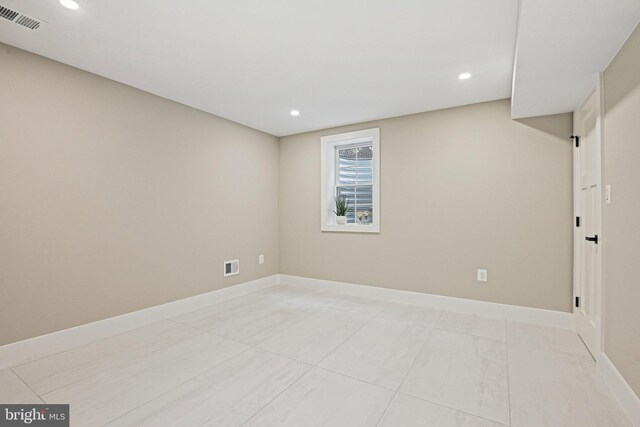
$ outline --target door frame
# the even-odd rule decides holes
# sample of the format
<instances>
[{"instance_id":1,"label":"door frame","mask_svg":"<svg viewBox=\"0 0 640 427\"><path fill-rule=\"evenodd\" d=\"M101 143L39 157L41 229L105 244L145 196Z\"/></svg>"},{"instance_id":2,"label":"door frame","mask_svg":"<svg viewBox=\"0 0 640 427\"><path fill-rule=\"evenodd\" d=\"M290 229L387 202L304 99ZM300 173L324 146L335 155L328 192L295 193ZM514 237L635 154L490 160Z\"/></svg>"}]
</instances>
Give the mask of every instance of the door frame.
<instances>
[{"instance_id":1,"label":"door frame","mask_svg":"<svg viewBox=\"0 0 640 427\"><path fill-rule=\"evenodd\" d=\"M597 125L599 136L598 159L597 164L599 168L598 175L599 190L598 194L600 210L598 229L600 230L598 246L597 262L600 266L598 277L600 284L600 327L597 353L602 353L604 349L605 293L604 270L605 266L604 257L605 234L603 228L604 205L603 194L603 188L604 113L603 73L598 73L596 87L574 113L573 124L574 135L581 136L582 129L579 129L579 121L575 113L581 110L595 93L599 94L598 102L599 106ZM582 244L582 230L576 226L576 217L583 218L580 196L581 192L580 149L576 147L575 140L572 140L573 160L573 241L574 253L573 264L574 268L573 275L573 293L572 302L573 326L577 333L577 323L576 319L579 313L576 303L581 276ZM593 354L594 358L598 354Z\"/></svg>"}]
</instances>

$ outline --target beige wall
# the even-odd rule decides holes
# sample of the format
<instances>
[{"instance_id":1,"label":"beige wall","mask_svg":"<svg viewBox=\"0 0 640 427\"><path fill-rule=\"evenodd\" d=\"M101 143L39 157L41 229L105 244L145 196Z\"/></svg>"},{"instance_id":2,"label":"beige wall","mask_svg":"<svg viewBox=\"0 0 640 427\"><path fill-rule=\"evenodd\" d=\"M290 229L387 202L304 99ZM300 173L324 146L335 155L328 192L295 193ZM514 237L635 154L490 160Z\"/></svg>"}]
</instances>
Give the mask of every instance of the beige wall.
<instances>
[{"instance_id":1,"label":"beige wall","mask_svg":"<svg viewBox=\"0 0 640 427\"><path fill-rule=\"evenodd\" d=\"M605 316L605 352L635 392L640 396L640 222L640 121L640 27L638 27L605 72L604 81L605 114L604 125L604 183L612 185L612 203L603 207L604 228Z\"/></svg>"},{"instance_id":2,"label":"beige wall","mask_svg":"<svg viewBox=\"0 0 640 427\"><path fill-rule=\"evenodd\" d=\"M278 265L277 171L278 147L276 138L222 119L79 70L0 44L0 120L0 345L182 298L277 273ZM223 280L222 261L236 257L241 259L241 275ZM263 252L267 264L258 266L256 257Z\"/></svg>"},{"instance_id":3,"label":"beige wall","mask_svg":"<svg viewBox=\"0 0 640 427\"><path fill-rule=\"evenodd\" d=\"M517 121L510 120L510 101L502 100L280 138L280 273L563 311L571 311L572 287L572 148L569 138L572 127L572 115L568 114ZM320 136L370 127L381 127L381 233L377 235L320 232ZM488 268L489 281L481 285L476 282L477 268Z\"/></svg>"},{"instance_id":4,"label":"beige wall","mask_svg":"<svg viewBox=\"0 0 640 427\"><path fill-rule=\"evenodd\" d=\"M0 44L0 74L6 82L0 100L0 281L0 345L266 276L277 272L534 307L570 311L571 298L571 170L571 115L511 121L508 100L491 102L287 137L280 140L222 119L79 70ZM323 135L376 126L381 127L382 169L382 232L378 235L333 234L319 232L319 137ZM220 277L223 259L241 258L241 275L227 279ZM489 269L489 282L479 286L475 280L476 268ZM266 265L256 265L259 253L266 254Z\"/></svg>"}]
</instances>

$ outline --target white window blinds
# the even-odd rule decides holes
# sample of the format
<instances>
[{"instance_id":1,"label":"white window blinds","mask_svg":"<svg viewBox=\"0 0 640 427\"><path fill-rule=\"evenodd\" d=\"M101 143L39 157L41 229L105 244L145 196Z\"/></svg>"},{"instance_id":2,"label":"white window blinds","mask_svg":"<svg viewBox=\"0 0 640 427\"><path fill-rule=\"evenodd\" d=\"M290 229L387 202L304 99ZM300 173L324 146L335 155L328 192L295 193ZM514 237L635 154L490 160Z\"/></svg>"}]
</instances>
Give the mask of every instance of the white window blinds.
<instances>
[{"instance_id":1,"label":"white window blinds","mask_svg":"<svg viewBox=\"0 0 640 427\"><path fill-rule=\"evenodd\" d=\"M336 147L336 189L335 194L337 198L345 197L350 208L347 214L347 223L372 223L374 213L373 208L373 148L371 142L350 147L340 146Z\"/></svg>"}]
</instances>

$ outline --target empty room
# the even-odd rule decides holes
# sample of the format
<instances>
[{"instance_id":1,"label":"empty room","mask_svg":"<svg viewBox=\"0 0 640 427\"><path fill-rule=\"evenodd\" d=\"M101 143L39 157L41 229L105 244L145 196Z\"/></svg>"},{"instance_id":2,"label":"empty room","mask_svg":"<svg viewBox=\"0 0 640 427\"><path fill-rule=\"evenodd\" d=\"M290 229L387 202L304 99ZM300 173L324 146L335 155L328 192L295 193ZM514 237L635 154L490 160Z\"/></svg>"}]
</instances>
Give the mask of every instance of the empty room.
<instances>
[{"instance_id":1,"label":"empty room","mask_svg":"<svg viewBox=\"0 0 640 427\"><path fill-rule=\"evenodd\" d=\"M326 0L322 1L0 0L0 426L143 426L616 427L640 427L640 223L640 73L640 0Z\"/></svg>"}]
</instances>

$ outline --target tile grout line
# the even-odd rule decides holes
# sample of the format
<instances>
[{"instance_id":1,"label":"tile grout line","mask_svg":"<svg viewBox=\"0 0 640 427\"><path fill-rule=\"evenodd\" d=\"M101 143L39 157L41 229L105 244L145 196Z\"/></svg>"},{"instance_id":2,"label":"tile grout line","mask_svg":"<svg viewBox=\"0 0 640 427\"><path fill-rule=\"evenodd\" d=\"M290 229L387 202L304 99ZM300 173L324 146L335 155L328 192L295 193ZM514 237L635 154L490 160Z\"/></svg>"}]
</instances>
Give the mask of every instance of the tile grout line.
<instances>
[{"instance_id":1,"label":"tile grout line","mask_svg":"<svg viewBox=\"0 0 640 427\"><path fill-rule=\"evenodd\" d=\"M320 314L324 310L328 310L326 307L322 307L311 308L309 313L300 313L300 317L297 322L285 328L281 331L277 333L262 340L253 346L257 347L271 339L290 331L292 329L301 323L308 320L314 316ZM331 311L339 311L337 310L329 310Z\"/></svg>"},{"instance_id":2,"label":"tile grout line","mask_svg":"<svg viewBox=\"0 0 640 427\"><path fill-rule=\"evenodd\" d=\"M16 368L24 365L42 360L49 357L65 353L89 345L103 341L129 333L136 330L144 328L151 325L159 323L165 320L174 321L175 316L167 317L163 317L155 321L127 330L92 341L55 352L44 355L41 357L17 363L6 367L8 369ZM287 285L278 285L278 284L267 288L254 290L242 295L237 296L229 299L220 301L179 315L180 316L211 307L240 298L247 296L251 294L268 290L272 290L272 288ZM76 326L77 327L87 326L88 325L105 320L112 319L110 318L100 320ZM114 317L124 316L128 314L135 313L135 312L125 313ZM67 329L53 332L51 333L61 332ZM158 306L147 307L149 308L153 308ZM184 323L176 322L184 325Z\"/></svg>"},{"instance_id":3,"label":"tile grout line","mask_svg":"<svg viewBox=\"0 0 640 427\"><path fill-rule=\"evenodd\" d=\"M25 380L20 377L12 368L8 368L8 370L14 374L33 394L41 401L46 404L46 403L41 395L35 392L25 381Z\"/></svg>"},{"instance_id":4,"label":"tile grout line","mask_svg":"<svg viewBox=\"0 0 640 427\"><path fill-rule=\"evenodd\" d=\"M167 391L140 405L108 421L105 425L107 425L118 419L155 400L160 398L166 394L171 392L188 382L193 380L198 377L203 375L236 357L238 357L252 349L267 352L282 357L284 357L294 362L304 364L310 366L308 370L279 393L272 399L248 418L241 425L245 424L247 422L285 391L307 374L315 366L274 352L273 352L257 347L260 343L253 345L213 333L210 331L197 327L192 326L174 319L169 319L176 323L193 328L207 334L248 346L249 348L223 361L207 370ZM303 317L306 318L317 312L315 309L309 316Z\"/></svg>"},{"instance_id":5,"label":"tile grout line","mask_svg":"<svg viewBox=\"0 0 640 427\"><path fill-rule=\"evenodd\" d=\"M567 351L555 349L556 348L551 348L540 345L531 344L522 342L512 342L512 345L519 346L523 347L537 350L563 354L565 355L578 357L588 362L592 367L596 367L596 364L593 359L591 355L582 354L578 354L574 352Z\"/></svg>"},{"instance_id":6,"label":"tile grout line","mask_svg":"<svg viewBox=\"0 0 640 427\"><path fill-rule=\"evenodd\" d=\"M199 327L192 326L173 319L168 319L170 320L181 325L191 328L200 332L200 333L196 335L200 335L202 333L212 335L219 338L224 339L252 347L256 347L254 345L235 339L231 338L215 333L203 328Z\"/></svg>"},{"instance_id":7,"label":"tile grout line","mask_svg":"<svg viewBox=\"0 0 640 427\"><path fill-rule=\"evenodd\" d=\"M501 425L506 425L502 423L502 422L484 417L479 415L467 412L463 410L445 405L441 403L431 401L404 391L403 394L428 403L432 404L455 411L466 414L473 417L483 419ZM405 375L401 384L396 394L400 393L400 389L410 370L413 366L413 362L410 368ZM450 333L458 333L441 329L434 327L429 337L430 340L432 334L436 329L442 331ZM474 335L463 333L458 334L469 336L475 338L482 338L493 339L486 337L481 337ZM494 339L492 340L499 342L504 343L506 348L506 319L505 321L505 341ZM510 402L508 399L509 415L509 425L511 425L510 410ZM427 343L428 339L423 345L420 351L421 353L423 348ZM443 314L445 311L443 309Z\"/></svg>"},{"instance_id":8,"label":"tile grout line","mask_svg":"<svg viewBox=\"0 0 640 427\"><path fill-rule=\"evenodd\" d=\"M377 312L375 314L365 321L363 325L343 340L315 365L319 367L320 362L321 363L330 355L343 345L358 332L366 327L385 311L391 304L391 302L386 302L384 306Z\"/></svg>"},{"instance_id":9,"label":"tile grout line","mask_svg":"<svg viewBox=\"0 0 640 427\"><path fill-rule=\"evenodd\" d=\"M327 354L325 357L315 364L300 360L288 355L283 354L273 350L262 348L259 344L255 346L256 349L261 350L280 356L284 357L293 361L306 364L319 369L352 379L366 384L391 391L397 391L396 388L380 385L342 372L338 372L323 366L320 366L320 363L334 352L361 329L367 326L377 315L375 315L362 326L350 336L346 338L344 342L341 343ZM428 341L432 332L435 328L432 329L424 340L425 342ZM424 343L420 348L421 350ZM420 349L415 356L419 353Z\"/></svg>"},{"instance_id":10,"label":"tile grout line","mask_svg":"<svg viewBox=\"0 0 640 427\"><path fill-rule=\"evenodd\" d=\"M434 327L435 330L444 331L442 332L452 333L479 338L492 340L500 342L506 342L506 336L504 340L497 338L474 334L466 332L453 331L453 330Z\"/></svg>"},{"instance_id":11,"label":"tile grout line","mask_svg":"<svg viewBox=\"0 0 640 427\"><path fill-rule=\"evenodd\" d=\"M580 344L579 348L583 351L578 351L578 352L565 349L561 349L555 348L555 345L550 345L532 344L527 341L521 340L514 340L512 344L526 345L540 349L548 350L565 353L582 356L587 356L595 363L595 359L586 346L580 335L575 330L571 330L560 328L519 321L507 320L508 323L513 324L517 324L544 330L545 331L562 331L563 334L567 334L575 336L579 340Z\"/></svg>"},{"instance_id":12,"label":"tile grout line","mask_svg":"<svg viewBox=\"0 0 640 427\"><path fill-rule=\"evenodd\" d=\"M403 392L403 394L427 403L442 407L447 409L466 414L473 417L483 419L497 424L504 425L500 422L477 415L469 413L465 411L455 408L444 405L440 403L430 401L426 399L419 397L407 392ZM436 329L447 332L453 332L434 327L431 332L427 340L423 344L418 354L411 365L409 369L406 373L394 397L398 394L400 394L400 389L419 355L430 339L433 333ZM438 322L443 316L446 310L442 310L441 316L439 317ZM505 346L506 344L506 319L505 321ZM475 337L475 335L460 333L464 335ZM511 422L509 418L509 425L511 425ZM499 340L495 341L503 342ZM487 338L485 337L479 337L482 338Z\"/></svg>"},{"instance_id":13,"label":"tile grout line","mask_svg":"<svg viewBox=\"0 0 640 427\"><path fill-rule=\"evenodd\" d=\"M375 425L376 427L379 426L380 423L384 417L392 403L395 399L398 394L398 391L396 390L387 404L382 412Z\"/></svg>"},{"instance_id":14,"label":"tile grout line","mask_svg":"<svg viewBox=\"0 0 640 427\"><path fill-rule=\"evenodd\" d=\"M268 406L284 393L300 381L314 369L315 366L311 365L311 367L299 377L293 381L280 392L278 393L264 405L257 410L250 416L246 420L239 424L239 427L243 426L254 418Z\"/></svg>"},{"instance_id":15,"label":"tile grout line","mask_svg":"<svg viewBox=\"0 0 640 427\"><path fill-rule=\"evenodd\" d=\"M274 335L254 344L252 344L222 335L216 333L202 327L194 326L176 319L177 318L170 318L169 320L182 325L223 338L264 350L264 349L259 346L267 341L288 331L297 325L294 324L290 326ZM357 315L358 314L348 310L344 310L328 307L324 304L317 307L312 307L308 308L309 312L303 315L299 320L300 322L308 319L320 313L324 310ZM365 324L361 327L363 327L381 312L386 307L387 303L384 308L369 319L364 320ZM283 356L287 356L272 351L272 353ZM346 339L351 338L350 334ZM283 287L288 285L279 285ZM348 296L344 296L341 300ZM308 364L308 362L302 362ZM341 342L338 346L342 344ZM297 361L297 359L292 359Z\"/></svg>"},{"instance_id":16,"label":"tile grout line","mask_svg":"<svg viewBox=\"0 0 640 427\"><path fill-rule=\"evenodd\" d=\"M152 398L122 414L119 415L105 422L103 426L107 425L135 410L150 403L151 402L158 399L200 376L207 374L210 371L217 368L223 364L228 362L233 359L240 356L245 353L251 350L254 347L250 347L226 359L221 361L210 368L186 380L172 388L164 392L159 395Z\"/></svg>"},{"instance_id":17,"label":"tile grout line","mask_svg":"<svg viewBox=\"0 0 640 427\"><path fill-rule=\"evenodd\" d=\"M300 381L315 368L324 369L318 366L318 364L332 353L346 341L356 333L367 325L385 309L389 304L388 302L380 311L370 318L359 328L350 335L323 358L315 364L306 364L312 367L302 375L270 400L243 422L239 426L243 426L254 418L268 406L284 393ZM268 350L257 347L256 348L284 357L288 358L299 363L306 363ZM333 373L339 375L343 374Z\"/></svg>"},{"instance_id":18,"label":"tile grout line","mask_svg":"<svg viewBox=\"0 0 640 427\"><path fill-rule=\"evenodd\" d=\"M293 361L306 364L311 366L311 368L272 399L248 418L248 419L240 424L243 426L256 416L286 391L300 381L315 368L327 371L340 376L389 391L394 391L394 394L388 403L381 415L381 419L397 393L397 390L371 383L370 382L341 373L336 372L319 366L319 364L354 335L369 324L383 312L391 304L388 303L374 315L364 322L363 325L347 337L324 357L315 364L310 364L279 353L256 346L255 348L261 350L284 357ZM442 315L442 309L437 319L434 323L434 326ZM435 328L432 328L430 335ZM429 337L424 341L428 341Z\"/></svg>"},{"instance_id":19,"label":"tile grout line","mask_svg":"<svg viewBox=\"0 0 640 427\"><path fill-rule=\"evenodd\" d=\"M400 389L407 376L424 347L431 338L433 331L438 330L451 333L459 333L434 327L422 346L416 357L404 377L394 396L394 399L397 394L403 394L424 402L465 414L473 417L482 419L501 425L505 425L498 421L474 414L436 402L431 401L415 395L405 392L400 393ZM487 337L477 337L479 336L463 333L459 334L479 338L489 338ZM436 324L437 324L444 315L447 310L442 310L442 312ZM506 346L506 318L505 320L505 341L493 339L500 342L505 342ZM509 418L509 425L511 425L511 421Z\"/></svg>"},{"instance_id":20,"label":"tile grout line","mask_svg":"<svg viewBox=\"0 0 640 427\"><path fill-rule=\"evenodd\" d=\"M512 413L511 402L511 384L509 358L509 344L507 339L508 333L508 325L505 320L505 338L506 360L507 390L507 396L509 415L509 425L513 424L512 423L512 418L511 411Z\"/></svg>"},{"instance_id":21,"label":"tile grout line","mask_svg":"<svg viewBox=\"0 0 640 427\"><path fill-rule=\"evenodd\" d=\"M233 339L215 334L207 330L196 327L186 324L174 319L165 319L201 331L201 333L209 334L220 338L225 339L248 346L246 350L223 361L211 368L184 382L154 398L108 421L105 425L106 425L147 404L174 390L188 382L212 370L234 358L252 349L268 352L288 359L294 362L304 364L311 367L302 375L279 393L265 405L259 409L240 425L243 425L249 421L278 397L311 371L316 365L311 364L283 355L258 347L263 341L254 345L246 343ZM303 318L305 319L317 313L318 309L312 309L312 312ZM367 324L383 310L381 310L364 323L363 327Z\"/></svg>"},{"instance_id":22,"label":"tile grout line","mask_svg":"<svg viewBox=\"0 0 640 427\"><path fill-rule=\"evenodd\" d=\"M427 403L447 409L468 415L472 417L492 422L501 426L510 426L510 424L505 424L502 422L482 416L476 414L470 413L460 409L442 404L437 402L431 401L426 399L407 392L401 392L403 393L398 392L398 393L421 401Z\"/></svg>"},{"instance_id":23,"label":"tile grout line","mask_svg":"<svg viewBox=\"0 0 640 427\"><path fill-rule=\"evenodd\" d=\"M321 363L345 343L356 334L372 322L386 307L386 306L373 316L364 322L362 326L358 328L352 333L349 335L337 345L313 366L319 367L320 362Z\"/></svg>"},{"instance_id":24,"label":"tile grout line","mask_svg":"<svg viewBox=\"0 0 640 427\"><path fill-rule=\"evenodd\" d=\"M45 394L51 393L82 381L87 378L88 378L111 371L113 369L120 368L139 360L147 356L175 345L179 344L187 339L203 335L210 335L250 347L239 353L221 361L207 370L192 377L177 385L171 389L164 392L122 414L119 415L114 418L107 421L104 425L108 424L136 409L149 403L172 391L186 383L202 375L203 375L234 358L254 348L248 344L216 335L196 328L192 328L200 332L185 339L169 345L149 353L133 360L89 376L69 384L46 393Z\"/></svg>"},{"instance_id":25,"label":"tile grout line","mask_svg":"<svg viewBox=\"0 0 640 427\"><path fill-rule=\"evenodd\" d=\"M58 352L51 353L39 358L35 359L29 360L12 365L8 367L9 369L18 368L23 366L29 364L41 361L48 358L70 352L78 349L82 347L98 343L105 341L109 339L115 338L140 329L159 323L165 320L171 320L163 318L153 322L125 331L112 335L93 341L66 349Z\"/></svg>"},{"instance_id":26,"label":"tile grout line","mask_svg":"<svg viewBox=\"0 0 640 427\"><path fill-rule=\"evenodd\" d=\"M373 386L384 389L389 391L396 392L396 389L385 386L384 386L377 384L346 374L339 372L337 372L327 368L319 366L314 367L318 369L327 371L337 375L343 376L347 378Z\"/></svg>"},{"instance_id":27,"label":"tile grout line","mask_svg":"<svg viewBox=\"0 0 640 427\"><path fill-rule=\"evenodd\" d=\"M172 391L190 381L212 370L234 358L239 356L248 351L253 349L267 352L278 356L287 358L293 362L300 363L310 366L308 370L298 378L286 387L272 399L259 409L243 422L239 425L244 425L283 393L299 381L311 371L315 366L308 363L304 362L258 347L263 342L267 341L268 339L256 344L249 344L229 338L215 334L207 330L203 330L199 328L194 328L223 339L228 339L235 342L249 346L247 349L225 360L213 367L184 382L154 398L107 422L110 423L139 408L151 402ZM312 309L312 313L302 318L306 319L318 312L318 309ZM189 326L176 320L173 320L174 322Z\"/></svg>"},{"instance_id":28,"label":"tile grout line","mask_svg":"<svg viewBox=\"0 0 640 427\"><path fill-rule=\"evenodd\" d=\"M299 363L313 367L316 367L313 364L296 359L290 356L279 353L272 350L265 349L257 346L253 349L260 351L266 352L276 356L282 357L289 360L293 362Z\"/></svg>"},{"instance_id":29,"label":"tile grout line","mask_svg":"<svg viewBox=\"0 0 640 427\"><path fill-rule=\"evenodd\" d=\"M297 325L295 324L287 327L282 331L274 335L262 340L255 344L251 344L247 342L241 341L237 339L228 337L211 331L211 330L201 327L197 326L193 326L187 323L174 319L166 319L185 326L204 332L214 335L218 337L227 339L247 345L255 347L274 337L283 333ZM310 313L302 315L302 312L300 319L296 319L300 322L305 320L314 315L318 313L320 309L313 309Z\"/></svg>"},{"instance_id":30,"label":"tile grout line","mask_svg":"<svg viewBox=\"0 0 640 427\"><path fill-rule=\"evenodd\" d=\"M42 399L42 396L55 392L101 374L111 371L115 369L122 368L137 361L173 346L181 343L187 340L201 335L206 332L195 328L191 328L198 332L192 335L183 338L177 341L157 349L141 355L130 360L110 367L83 377L64 385L57 387L39 395Z\"/></svg>"},{"instance_id":31,"label":"tile grout line","mask_svg":"<svg viewBox=\"0 0 640 427\"><path fill-rule=\"evenodd\" d=\"M429 334L421 346L412 362L407 370L404 375L394 394L385 408L377 422L376 427L378 426L384 417L388 410L391 404L398 394L409 372L410 372L425 346L431 339L433 332L436 328L435 327L441 320L446 310L441 310L437 320L434 322L434 326L429 333Z\"/></svg>"},{"instance_id":32,"label":"tile grout line","mask_svg":"<svg viewBox=\"0 0 640 427\"><path fill-rule=\"evenodd\" d=\"M420 354L423 350L424 348L431 339L434 331L436 330L435 326L430 332L428 336L425 340L420 349L416 354L416 356L412 362L399 385L398 390L400 390L400 389L404 383L408 374L413 367ZM443 315L445 311L443 310L442 310L435 324L439 322Z\"/></svg>"}]
</instances>

